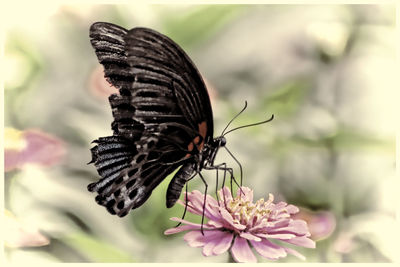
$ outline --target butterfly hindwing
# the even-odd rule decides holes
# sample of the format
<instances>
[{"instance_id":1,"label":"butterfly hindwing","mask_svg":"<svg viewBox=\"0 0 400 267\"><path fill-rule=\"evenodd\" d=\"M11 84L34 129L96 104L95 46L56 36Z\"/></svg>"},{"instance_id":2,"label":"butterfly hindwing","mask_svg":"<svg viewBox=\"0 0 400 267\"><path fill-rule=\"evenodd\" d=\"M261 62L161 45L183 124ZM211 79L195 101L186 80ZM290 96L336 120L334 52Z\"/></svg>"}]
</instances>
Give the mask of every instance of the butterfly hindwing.
<instances>
[{"instance_id":1,"label":"butterfly hindwing","mask_svg":"<svg viewBox=\"0 0 400 267\"><path fill-rule=\"evenodd\" d=\"M143 204L150 195L153 189L167 176L175 170L180 165L177 163L171 163L169 157L164 157L165 153L161 152L170 149L167 145L161 146L157 138L150 136L144 136L138 143L139 149L138 153L134 156L130 166L124 170L103 195L103 200L102 205L106 206L111 213L115 213L120 216L126 215L131 209L136 208Z\"/></svg>"},{"instance_id":2,"label":"butterfly hindwing","mask_svg":"<svg viewBox=\"0 0 400 267\"><path fill-rule=\"evenodd\" d=\"M95 183L88 184L88 191L96 191L102 195L104 190L111 185L120 174L122 170L126 169L130 164L132 158L137 152L135 146L132 146L132 143L128 140L122 137L116 136L110 136L108 137L102 137L93 142L98 144L91 149L92 155L92 159L91 163L94 163L95 167L96 167L99 174L102 178Z\"/></svg>"}]
</instances>

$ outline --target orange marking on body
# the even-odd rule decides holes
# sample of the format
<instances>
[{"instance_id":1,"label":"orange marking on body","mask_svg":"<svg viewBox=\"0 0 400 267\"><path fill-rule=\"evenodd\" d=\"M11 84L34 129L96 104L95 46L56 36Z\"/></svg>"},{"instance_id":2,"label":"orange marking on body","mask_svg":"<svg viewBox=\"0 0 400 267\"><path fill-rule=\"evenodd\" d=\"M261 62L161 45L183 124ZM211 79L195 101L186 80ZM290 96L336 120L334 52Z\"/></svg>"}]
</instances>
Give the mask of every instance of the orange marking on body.
<instances>
[{"instance_id":1,"label":"orange marking on body","mask_svg":"<svg viewBox=\"0 0 400 267\"><path fill-rule=\"evenodd\" d=\"M207 125L206 121L204 121L198 124L200 136L202 137L202 142L197 146L199 151L201 151L204 145L205 140L207 132Z\"/></svg>"},{"instance_id":2,"label":"orange marking on body","mask_svg":"<svg viewBox=\"0 0 400 267\"><path fill-rule=\"evenodd\" d=\"M193 141L189 143L188 146L188 150L189 152L193 151L194 145ZM185 158L186 158L190 157L191 153L187 153L185 156Z\"/></svg>"},{"instance_id":3,"label":"orange marking on body","mask_svg":"<svg viewBox=\"0 0 400 267\"><path fill-rule=\"evenodd\" d=\"M206 121L204 121L198 124L198 131L200 135L195 137L192 142L191 141L188 145L188 150L189 152L193 151L194 145L196 145L199 152L200 151L201 151L204 145L205 139L207 132L207 126ZM185 156L185 158L187 158L191 156L191 153L187 153ZM202 137L202 141L199 145L200 140L200 136L201 136Z\"/></svg>"},{"instance_id":4,"label":"orange marking on body","mask_svg":"<svg viewBox=\"0 0 400 267\"><path fill-rule=\"evenodd\" d=\"M202 121L204 122L199 123L198 128L199 126L199 132L202 137L203 137L203 142L205 138L207 133L207 126L206 121Z\"/></svg>"},{"instance_id":5,"label":"orange marking on body","mask_svg":"<svg viewBox=\"0 0 400 267\"><path fill-rule=\"evenodd\" d=\"M200 140L200 137L198 136L196 136L193 141L194 141L195 144L199 144Z\"/></svg>"},{"instance_id":6,"label":"orange marking on body","mask_svg":"<svg viewBox=\"0 0 400 267\"><path fill-rule=\"evenodd\" d=\"M194 145L192 141L190 144L189 142L188 149L190 151L192 151L194 147Z\"/></svg>"}]
</instances>

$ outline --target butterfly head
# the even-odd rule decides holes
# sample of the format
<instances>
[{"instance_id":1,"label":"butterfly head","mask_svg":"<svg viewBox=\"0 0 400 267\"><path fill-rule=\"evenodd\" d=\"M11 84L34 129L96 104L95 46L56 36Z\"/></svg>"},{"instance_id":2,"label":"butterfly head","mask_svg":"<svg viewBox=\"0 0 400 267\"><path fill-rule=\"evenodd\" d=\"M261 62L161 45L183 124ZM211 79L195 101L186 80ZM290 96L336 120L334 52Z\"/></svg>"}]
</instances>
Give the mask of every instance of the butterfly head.
<instances>
[{"instance_id":1,"label":"butterfly head","mask_svg":"<svg viewBox=\"0 0 400 267\"><path fill-rule=\"evenodd\" d=\"M213 139L213 146L216 147L224 147L226 144L226 138L224 136L220 136Z\"/></svg>"}]
</instances>

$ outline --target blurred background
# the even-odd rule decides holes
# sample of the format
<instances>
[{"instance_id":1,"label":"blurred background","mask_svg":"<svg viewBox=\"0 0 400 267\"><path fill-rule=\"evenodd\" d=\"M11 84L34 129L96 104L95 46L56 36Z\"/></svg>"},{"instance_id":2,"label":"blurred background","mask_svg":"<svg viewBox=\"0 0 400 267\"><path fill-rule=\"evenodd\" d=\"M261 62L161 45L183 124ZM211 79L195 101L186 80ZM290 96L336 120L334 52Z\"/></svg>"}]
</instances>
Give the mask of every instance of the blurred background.
<instances>
[{"instance_id":1,"label":"blurred background","mask_svg":"<svg viewBox=\"0 0 400 267\"><path fill-rule=\"evenodd\" d=\"M22 10L19 6L9 6L6 12L4 116L5 176L4 182L5 198L5 256L8 262L159 262L227 262L228 254L207 258L202 256L200 248L191 248L183 241L182 234L164 236L163 231L176 225L168 218L181 216L184 207L177 205L170 209L165 208L165 191L171 176L158 186L146 203L123 218L112 216L94 201L95 195L88 192L86 186L98 178L95 166L85 164L90 161L90 141L111 134L112 115L107 98L115 89L109 87L89 41L88 31L92 22L103 21L115 23L129 29L138 26L151 27L171 37L189 54L207 81L214 113L215 136L219 134L231 118L248 102L248 108L234 123L233 127L266 119L275 113L275 119L270 123L233 132L227 136L227 145L244 167L244 185L254 189L255 199L274 194L277 201L283 200L302 208L298 216L308 222L313 239L317 241L316 249L298 249L311 262L392 262L400 260L393 241L398 240L400 228L396 221L397 197L395 175L395 103L399 95L396 91L396 14L394 5L141 5L58 5L49 3L40 7L27 3ZM238 166L221 150L216 162L226 161L239 174ZM214 196L215 173L203 171ZM199 178L189 183L189 190L205 190ZM290 256L278 262L298 262L297 258ZM200 217L191 218L200 223Z\"/></svg>"}]
</instances>

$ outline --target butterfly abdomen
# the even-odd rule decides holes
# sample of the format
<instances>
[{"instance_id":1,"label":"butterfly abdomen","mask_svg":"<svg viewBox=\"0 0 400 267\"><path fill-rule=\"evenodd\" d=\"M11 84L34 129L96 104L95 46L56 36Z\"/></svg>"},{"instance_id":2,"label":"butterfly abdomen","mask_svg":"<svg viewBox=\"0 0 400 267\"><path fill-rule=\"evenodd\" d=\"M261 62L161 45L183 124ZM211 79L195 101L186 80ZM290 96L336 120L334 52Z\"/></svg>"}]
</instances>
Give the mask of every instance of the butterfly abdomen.
<instances>
[{"instance_id":1,"label":"butterfly abdomen","mask_svg":"<svg viewBox=\"0 0 400 267\"><path fill-rule=\"evenodd\" d=\"M192 175L195 171L195 164L191 163L187 163L181 167L172 179L168 186L166 198L166 202L167 208L171 208L176 202L179 198L183 187L188 181L192 176Z\"/></svg>"}]
</instances>

